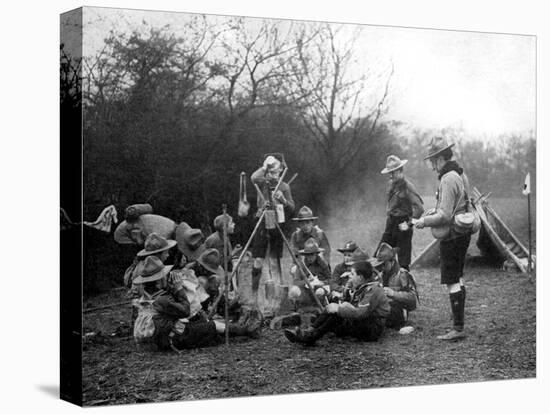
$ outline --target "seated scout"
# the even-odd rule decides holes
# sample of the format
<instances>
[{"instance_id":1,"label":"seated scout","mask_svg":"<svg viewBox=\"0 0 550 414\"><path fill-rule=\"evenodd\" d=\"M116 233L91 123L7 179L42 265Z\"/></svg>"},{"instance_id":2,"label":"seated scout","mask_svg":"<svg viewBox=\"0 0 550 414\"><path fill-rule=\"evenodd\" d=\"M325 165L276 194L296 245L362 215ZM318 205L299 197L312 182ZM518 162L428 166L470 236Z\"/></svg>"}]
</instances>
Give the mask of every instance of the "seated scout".
<instances>
[{"instance_id":1,"label":"seated scout","mask_svg":"<svg viewBox=\"0 0 550 414\"><path fill-rule=\"evenodd\" d=\"M185 287L183 278L168 276L173 266L164 266L158 257L147 257L142 274L135 279L134 283L141 285L144 297L152 302L152 316L149 320L153 326L145 328L147 320L138 316L134 330L134 337L139 338L136 334L137 330L147 333L139 337L150 336L159 350L173 349L178 350L214 345L222 342L225 329L225 323L217 321L208 321L205 314L193 299L190 303L188 298L193 296L186 291L193 289L193 285L188 283ZM230 323L228 327L231 336L242 336L259 337L260 324L248 325L234 323Z\"/></svg>"},{"instance_id":2,"label":"seated scout","mask_svg":"<svg viewBox=\"0 0 550 414\"><path fill-rule=\"evenodd\" d=\"M182 254L180 262L180 266L195 262L200 255L207 249L204 243L205 239L201 230L193 228L186 224L185 226L179 225L175 232L175 238L177 242L178 249Z\"/></svg>"},{"instance_id":3,"label":"seated scout","mask_svg":"<svg viewBox=\"0 0 550 414\"><path fill-rule=\"evenodd\" d=\"M332 273L330 281L331 297L333 299L341 298L347 282L348 282L351 270L351 258L353 253L358 247L354 241L348 241L343 248L336 249L343 254L343 262L336 265Z\"/></svg>"},{"instance_id":4,"label":"seated scout","mask_svg":"<svg viewBox=\"0 0 550 414\"><path fill-rule=\"evenodd\" d=\"M146 257L155 256L159 258L164 264L169 256L170 249L176 245L176 240L169 240L153 232L146 237L143 249L137 253L133 263L126 269L124 277L124 285L130 288L128 295L130 297L137 297L137 289L133 284L134 279L142 272Z\"/></svg>"},{"instance_id":5,"label":"seated scout","mask_svg":"<svg viewBox=\"0 0 550 414\"><path fill-rule=\"evenodd\" d=\"M229 214L217 216L214 220L214 226L215 232L205 239L205 246L207 249L214 248L219 251L220 259L220 263L223 264L225 259L224 256L224 225L227 225L227 239L228 247L227 245L228 257L228 271L232 272L232 261L233 251L229 236L234 233L235 225L233 219Z\"/></svg>"},{"instance_id":6,"label":"seated scout","mask_svg":"<svg viewBox=\"0 0 550 414\"><path fill-rule=\"evenodd\" d=\"M366 254L358 249L353 259L350 280L350 290L346 301L340 304L330 303L325 308L325 312L315 320L312 327L307 329L287 329L283 332L289 341L301 343L307 345L314 345L326 332L333 332L340 336L351 336L364 341L376 341L383 332L386 318L390 313L390 306L387 298L382 288L374 279L373 269Z\"/></svg>"},{"instance_id":7,"label":"seated scout","mask_svg":"<svg viewBox=\"0 0 550 414\"><path fill-rule=\"evenodd\" d=\"M318 218L313 216L312 210L308 206L303 206L299 211L297 216L291 220L298 222L299 226L292 234L290 240L291 247L296 254L305 247L305 243L308 239L313 238L324 252L320 254L330 268L330 260L331 248L327 237L324 231L319 228L320 227L313 223Z\"/></svg>"},{"instance_id":8,"label":"seated scout","mask_svg":"<svg viewBox=\"0 0 550 414\"><path fill-rule=\"evenodd\" d=\"M306 275L313 289L315 294L320 298L321 302L325 301L325 297L330 291L329 283L330 277L330 270L328 265L320 255L325 250L319 247L315 239L311 238L306 241L304 249L297 252L304 258L304 264L312 275ZM290 272L294 279L294 285L289 291L289 297L294 300L298 308L303 307L315 307L314 299L310 295L312 294L308 291L308 286L304 280L303 271L295 265L292 265Z\"/></svg>"},{"instance_id":9,"label":"seated scout","mask_svg":"<svg viewBox=\"0 0 550 414\"><path fill-rule=\"evenodd\" d=\"M379 247L376 258L372 261L373 267L382 266L382 280L385 294L388 298L391 308L391 313L386 322L386 326L399 329L407 323L408 313L416 308L418 295L415 280L409 271L404 268L400 267L397 257L398 248L393 248L388 244L383 242Z\"/></svg>"}]
</instances>

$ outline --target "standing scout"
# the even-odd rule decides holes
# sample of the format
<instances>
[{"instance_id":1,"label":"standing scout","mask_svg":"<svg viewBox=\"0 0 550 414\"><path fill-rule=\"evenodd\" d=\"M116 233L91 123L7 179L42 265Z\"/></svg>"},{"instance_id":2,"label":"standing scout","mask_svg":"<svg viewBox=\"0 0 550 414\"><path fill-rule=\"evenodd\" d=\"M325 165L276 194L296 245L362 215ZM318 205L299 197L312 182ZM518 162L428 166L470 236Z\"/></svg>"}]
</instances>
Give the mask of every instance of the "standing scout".
<instances>
[{"instance_id":1,"label":"standing scout","mask_svg":"<svg viewBox=\"0 0 550 414\"><path fill-rule=\"evenodd\" d=\"M412 240L413 232L411 224L411 219L417 219L423 214L423 201L412 183L406 178L403 171L403 167L409 160L402 160L393 154L387 157L386 167L381 172L381 174L389 174L389 185L387 199L387 213L386 226L380 243L384 242L399 248L399 254L398 259L400 266L408 270L410 265L411 259Z\"/></svg>"},{"instance_id":2,"label":"standing scout","mask_svg":"<svg viewBox=\"0 0 550 414\"><path fill-rule=\"evenodd\" d=\"M465 338L464 325L464 315L466 291L463 279L463 272L466 254L471 238L471 232L460 233L454 229L452 225L455 214L465 212L467 208L469 188L469 183L462 168L453 158L452 144L448 144L443 137L434 137L429 144L428 155L425 159L430 161L432 169L438 174L439 186L436 196L436 207L432 214L420 218L416 223L417 228L431 227L433 235L440 239L440 254L441 284L445 284L449 293L454 324L452 330L436 338L443 340L453 340Z\"/></svg>"},{"instance_id":3,"label":"standing scout","mask_svg":"<svg viewBox=\"0 0 550 414\"><path fill-rule=\"evenodd\" d=\"M257 211L256 216L260 217L265 207L273 211L270 212L277 212L279 217L281 212L286 217L291 217L294 211L295 207L294 201L291 194L290 187L287 183L281 182L276 192L274 191L279 181L283 168L282 162L274 156L270 155L266 157L262 166L252 174L251 180L257 187L260 192L257 196ZM252 271L252 295L257 301L258 297L258 290L262 272L263 260L267 253L269 248L269 255L274 254L279 260L282 256L283 248L283 240L279 231L275 226L269 226L267 218L259 228L252 242L252 255L254 259ZM281 229L285 231L285 222L281 222Z\"/></svg>"},{"instance_id":4,"label":"standing scout","mask_svg":"<svg viewBox=\"0 0 550 414\"><path fill-rule=\"evenodd\" d=\"M299 211L297 216L291 220L298 222L299 226L291 236L290 243L295 255L300 250L304 249L306 241L311 238L315 239L319 246L323 251L321 255L327 264L330 266L330 260L331 248L327 237L324 231L317 225L313 222L319 217L314 217L311 209L304 205Z\"/></svg>"}]
</instances>

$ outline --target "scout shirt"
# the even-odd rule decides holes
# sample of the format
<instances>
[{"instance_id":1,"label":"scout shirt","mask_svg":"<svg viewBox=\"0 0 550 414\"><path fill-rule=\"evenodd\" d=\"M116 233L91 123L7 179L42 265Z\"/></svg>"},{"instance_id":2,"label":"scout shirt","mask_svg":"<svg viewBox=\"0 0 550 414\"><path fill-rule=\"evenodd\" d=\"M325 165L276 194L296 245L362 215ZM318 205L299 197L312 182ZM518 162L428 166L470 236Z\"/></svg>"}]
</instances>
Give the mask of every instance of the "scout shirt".
<instances>
[{"instance_id":1,"label":"scout shirt","mask_svg":"<svg viewBox=\"0 0 550 414\"><path fill-rule=\"evenodd\" d=\"M265 200L269 201L271 197L269 185L265 176L266 171L261 167L253 173L251 177L251 181L255 184L257 184ZM282 193L288 204L284 205L286 217L290 217L294 211L295 205L290 189L290 187L287 183L283 182L279 185L279 189ZM257 198L257 209L260 210L264 207L264 201L259 195Z\"/></svg>"},{"instance_id":2,"label":"scout shirt","mask_svg":"<svg viewBox=\"0 0 550 414\"><path fill-rule=\"evenodd\" d=\"M351 302L345 302L339 306L337 315L341 317L358 320L373 317L384 321L390 314L390 305L388 299L378 281L364 284L360 286L352 293Z\"/></svg>"},{"instance_id":3,"label":"scout shirt","mask_svg":"<svg viewBox=\"0 0 550 414\"><path fill-rule=\"evenodd\" d=\"M388 298L391 306L394 302L399 304L409 311L416 309L417 294L416 285L412 276L407 270L400 267L398 262L394 260L394 264L389 272L383 272L382 276L383 286L391 288L394 292L394 295L390 298Z\"/></svg>"},{"instance_id":4,"label":"scout shirt","mask_svg":"<svg viewBox=\"0 0 550 414\"><path fill-rule=\"evenodd\" d=\"M464 192L465 189L469 194L469 182L465 174L459 174L458 169L462 173L462 169L454 161L450 161L443 167L438 190L436 196L436 203L435 214L424 216L424 222L426 227L435 227L450 224L453 217L453 212L456 214L466 212L466 198Z\"/></svg>"},{"instance_id":5,"label":"scout shirt","mask_svg":"<svg viewBox=\"0 0 550 414\"><path fill-rule=\"evenodd\" d=\"M387 214L389 217L410 218L418 219L424 211L423 205L423 201L413 184L408 179L405 178L391 183L388 191Z\"/></svg>"},{"instance_id":6,"label":"scout shirt","mask_svg":"<svg viewBox=\"0 0 550 414\"><path fill-rule=\"evenodd\" d=\"M316 225L312 229L312 230L309 234L305 234L303 230L299 228L294 231L291 236L290 243L293 251L297 254L299 250L304 250L305 242L310 238L314 238L318 244L320 248L324 249L322 255L326 262L330 265L330 261L331 249L328 239L325 232Z\"/></svg>"}]
</instances>

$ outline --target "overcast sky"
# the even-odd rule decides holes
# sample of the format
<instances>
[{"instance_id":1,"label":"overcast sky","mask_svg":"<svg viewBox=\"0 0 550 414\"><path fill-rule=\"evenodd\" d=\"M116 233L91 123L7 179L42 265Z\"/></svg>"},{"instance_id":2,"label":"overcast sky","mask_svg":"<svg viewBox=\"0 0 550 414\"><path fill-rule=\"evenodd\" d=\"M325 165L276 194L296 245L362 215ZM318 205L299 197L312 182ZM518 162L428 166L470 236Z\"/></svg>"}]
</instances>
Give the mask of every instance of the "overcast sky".
<instances>
[{"instance_id":1,"label":"overcast sky","mask_svg":"<svg viewBox=\"0 0 550 414\"><path fill-rule=\"evenodd\" d=\"M467 135L490 138L503 133L524 133L535 130L536 86L536 41L534 36L450 31L377 26L363 26L361 37L356 43L358 48L357 58L368 65L373 58L385 61L393 61L395 72L391 82L391 91L386 119L398 120L409 124L413 127L438 129L450 126L459 126L465 129ZM85 29L85 55L92 53L115 24L117 30L132 29L145 21L154 26L170 25L176 28L188 15L184 13L176 13L87 8L84 15Z\"/></svg>"}]
</instances>

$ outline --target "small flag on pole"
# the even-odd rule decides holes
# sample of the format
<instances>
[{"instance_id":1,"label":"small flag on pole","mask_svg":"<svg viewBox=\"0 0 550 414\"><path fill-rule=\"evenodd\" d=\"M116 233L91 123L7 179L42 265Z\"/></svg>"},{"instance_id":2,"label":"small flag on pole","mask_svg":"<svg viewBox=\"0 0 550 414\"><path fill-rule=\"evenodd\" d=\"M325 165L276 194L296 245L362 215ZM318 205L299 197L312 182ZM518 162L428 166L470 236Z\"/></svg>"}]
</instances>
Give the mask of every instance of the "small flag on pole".
<instances>
[{"instance_id":1,"label":"small flag on pole","mask_svg":"<svg viewBox=\"0 0 550 414\"><path fill-rule=\"evenodd\" d=\"M527 173L525 180L525 181L523 188L523 192L522 190L523 195L527 195L531 193L530 184L530 173Z\"/></svg>"}]
</instances>

